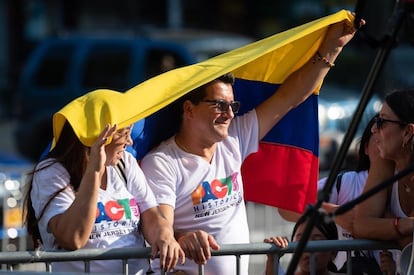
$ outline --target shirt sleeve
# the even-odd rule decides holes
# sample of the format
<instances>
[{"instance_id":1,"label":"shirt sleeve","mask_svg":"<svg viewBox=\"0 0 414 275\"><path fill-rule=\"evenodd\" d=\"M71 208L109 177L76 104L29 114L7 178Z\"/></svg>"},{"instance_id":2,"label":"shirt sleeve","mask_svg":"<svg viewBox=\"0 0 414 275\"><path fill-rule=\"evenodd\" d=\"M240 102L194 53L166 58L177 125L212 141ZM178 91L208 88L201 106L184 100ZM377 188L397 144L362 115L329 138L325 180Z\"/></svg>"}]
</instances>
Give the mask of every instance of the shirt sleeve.
<instances>
[{"instance_id":1,"label":"shirt sleeve","mask_svg":"<svg viewBox=\"0 0 414 275\"><path fill-rule=\"evenodd\" d=\"M167 204L175 208L176 200L176 184L179 180L180 175L178 175L172 165L168 162L168 158L164 155L162 151L157 152L152 152L147 155L143 160L141 164L142 169L147 178L149 186L153 191L159 204Z\"/></svg>"},{"instance_id":2,"label":"shirt sleeve","mask_svg":"<svg viewBox=\"0 0 414 275\"><path fill-rule=\"evenodd\" d=\"M259 133L257 115L255 109L254 109L241 116L239 116L233 120L229 129L229 136L237 137L239 140L239 144L241 155L243 160L250 154L258 151L259 145Z\"/></svg>"},{"instance_id":3,"label":"shirt sleeve","mask_svg":"<svg viewBox=\"0 0 414 275\"><path fill-rule=\"evenodd\" d=\"M69 184L69 175L65 168L60 163L55 163L47 167L45 163L50 161L45 161L43 168L34 173L32 186L32 190L30 194L32 201L32 205L35 211L36 217L39 221L39 226L46 228L51 218L66 211L71 205L76 197L73 190Z\"/></svg>"},{"instance_id":4,"label":"shirt sleeve","mask_svg":"<svg viewBox=\"0 0 414 275\"><path fill-rule=\"evenodd\" d=\"M143 212L148 209L154 207L158 206L153 192L149 185L145 176L133 155L125 151L124 158L127 168L125 169L127 174L127 186L128 190L134 197L136 201L141 212Z\"/></svg>"}]
</instances>

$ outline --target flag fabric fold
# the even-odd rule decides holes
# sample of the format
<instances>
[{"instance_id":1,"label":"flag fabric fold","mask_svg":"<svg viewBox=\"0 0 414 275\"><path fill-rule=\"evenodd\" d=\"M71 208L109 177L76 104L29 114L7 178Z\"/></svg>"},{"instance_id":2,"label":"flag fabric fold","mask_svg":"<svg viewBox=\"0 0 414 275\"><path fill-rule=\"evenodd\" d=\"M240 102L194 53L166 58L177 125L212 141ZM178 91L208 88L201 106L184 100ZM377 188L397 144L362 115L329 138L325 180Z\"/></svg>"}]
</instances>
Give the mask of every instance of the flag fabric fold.
<instances>
[{"instance_id":1,"label":"flag fabric fold","mask_svg":"<svg viewBox=\"0 0 414 275\"><path fill-rule=\"evenodd\" d=\"M149 141L155 136L154 132L167 138L175 129L169 121L169 108L182 96L194 89L228 72L234 73L236 80L234 90L236 99L242 102L242 112L253 108L276 90L290 74L307 62L317 51L329 25L344 20L352 22L354 18L350 12L344 10L274 35L201 62L172 70L150 79L122 93L108 90L97 90L80 97L67 105L53 116L54 143L58 138L66 120L70 123L83 144L91 146L107 123L121 127L137 122L135 146L139 158L148 151L153 142ZM246 199L295 211L301 212L307 203L313 203L316 196L316 185L318 169L318 150L319 146L318 133L317 98L318 90L314 95L289 113L261 142L259 152L249 157L243 165L242 169L245 187ZM100 103L93 106L88 102L98 98ZM86 124L85 116L89 118Z\"/></svg>"}]
</instances>

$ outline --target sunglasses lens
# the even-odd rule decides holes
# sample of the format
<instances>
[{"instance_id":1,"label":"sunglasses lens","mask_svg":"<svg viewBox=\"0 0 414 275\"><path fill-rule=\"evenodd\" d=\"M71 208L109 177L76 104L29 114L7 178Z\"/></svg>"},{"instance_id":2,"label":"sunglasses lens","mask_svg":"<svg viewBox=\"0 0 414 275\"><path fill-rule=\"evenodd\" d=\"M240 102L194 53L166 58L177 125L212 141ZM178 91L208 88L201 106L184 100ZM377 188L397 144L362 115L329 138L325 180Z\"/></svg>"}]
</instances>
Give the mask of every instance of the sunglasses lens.
<instances>
[{"instance_id":1,"label":"sunglasses lens","mask_svg":"<svg viewBox=\"0 0 414 275\"><path fill-rule=\"evenodd\" d=\"M227 112L229 109L230 106L233 112L233 113L237 113L239 109L240 105L240 103L238 102L234 102L230 103L222 101L218 102L218 108L220 111L221 112Z\"/></svg>"},{"instance_id":2,"label":"sunglasses lens","mask_svg":"<svg viewBox=\"0 0 414 275\"><path fill-rule=\"evenodd\" d=\"M221 112L227 112L229 107L229 103L223 101L219 101L218 104L218 108L220 111Z\"/></svg>"},{"instance_id":3,"label":"sunglasses lens","mask_svg":"<svg viewBox=\"0 0 414 275\"><path fill-rule=\"evenodd\" d=\"M239 110L240 106L240 102L234 101L236 102L232 102L231 105L231 106L233 113L237 113Z\"/></svg>"},{"instance_id":4,"label":"sunglasses lens","mask_svg":"<svg viewBox=\"0 0 414 275\"><path fill-rule=\"evenodd\" d=\"M237 113L239 110L240 106L240 102L236 101L229 103L225 101L205 101L208 102L214 103L216 104L216 108L222 113L224 113L228 112L229 108L230 107L233 113Z\"/></svg>"}]
</instances>

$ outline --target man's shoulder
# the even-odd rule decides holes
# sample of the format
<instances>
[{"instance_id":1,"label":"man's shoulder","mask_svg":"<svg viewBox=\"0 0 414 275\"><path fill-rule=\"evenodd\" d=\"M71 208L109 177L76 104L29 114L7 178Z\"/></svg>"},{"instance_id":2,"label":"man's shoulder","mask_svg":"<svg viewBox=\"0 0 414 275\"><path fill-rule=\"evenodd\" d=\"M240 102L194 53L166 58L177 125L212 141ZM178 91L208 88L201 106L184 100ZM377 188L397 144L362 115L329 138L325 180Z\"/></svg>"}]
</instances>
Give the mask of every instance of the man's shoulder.
<instances>
[{"instance_id":1,"label":"man's shoulder","mask_svg":"<svg viewBox=\"0 0 414 275\"><path fill-rule=\"evenodd\" d=\"M157 156L163 156L168 157L171 153L172 150L174 150L174 142L173 137L168 138L168 139L163 141L159 144L153 148L148 151L145 155L142 160L143 162L148 159Z\"/></svg>"}]
</instances>

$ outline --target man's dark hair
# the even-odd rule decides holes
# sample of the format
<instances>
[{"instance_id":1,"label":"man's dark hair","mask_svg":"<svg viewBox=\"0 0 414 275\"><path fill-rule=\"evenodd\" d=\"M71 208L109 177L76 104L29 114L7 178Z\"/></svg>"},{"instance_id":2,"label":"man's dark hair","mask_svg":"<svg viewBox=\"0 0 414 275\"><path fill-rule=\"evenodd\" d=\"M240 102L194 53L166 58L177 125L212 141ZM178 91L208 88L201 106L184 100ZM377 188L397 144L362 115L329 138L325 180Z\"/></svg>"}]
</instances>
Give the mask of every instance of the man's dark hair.
<instances>
[{"instance_id":1,"label":"man's dark hair","mask_svg":"<svg viewBox=\"0 0 414 275\"><path fill-rule=\"evenodd\" d=\"M192 102L192 103L196 105L200 103L206 96L206 87L214 83L218 82L222 82L228 84L233 85L235 80L234 75L231 73L227 73L223 75L199 87L191 91L185 95L181 98L181 104L185 102L184 101L188 100Z\"/></svg>"}]
</instances>

